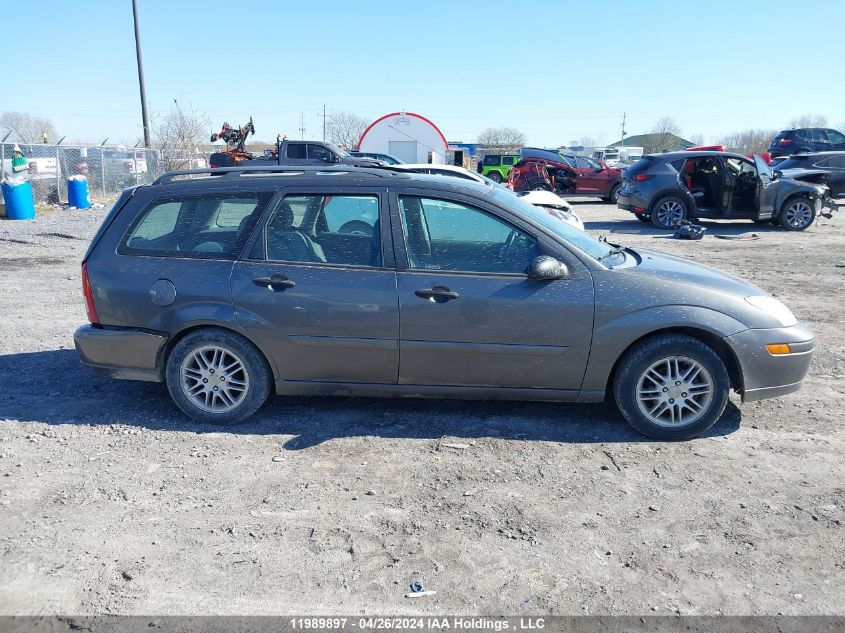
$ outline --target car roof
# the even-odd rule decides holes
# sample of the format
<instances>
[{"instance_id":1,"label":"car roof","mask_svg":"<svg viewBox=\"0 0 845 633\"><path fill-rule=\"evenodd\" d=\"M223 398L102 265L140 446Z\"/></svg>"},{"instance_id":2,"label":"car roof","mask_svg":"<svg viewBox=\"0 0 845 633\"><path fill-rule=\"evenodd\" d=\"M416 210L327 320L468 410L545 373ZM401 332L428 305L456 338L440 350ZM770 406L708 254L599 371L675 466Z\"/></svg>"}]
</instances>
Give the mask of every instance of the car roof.
<instances>
[{"instance_id":1,"label":"car roof","mask_svg":"<svg viewBox=\"0 0 845 633\"><path fill-rule=\"evenodd\" d=\"M681 151L657 153L646 154L643 158L657 158L661 159L670 158L696 158L718 156L722 156L749 160L749 156L742 154L733 152L717 151L713 150L701 151L694 150Z\"/></svg>"},{"instance_id":2,"label":"car roof","mask_svg":"<svg viewBox=\"0 0 845 633\"><path fill-rule=\"evenodd\" d=\"M229 185L243 189L250 179L255 179L255 184L270 187L291 186L336 186L340 184L411 187L415 186L415 181L421 181L438 189L468 188L484 195L492 188L490 184L448 176L423 174L407 170L400 166L376 166L360 167L349 165L333 165L331 166L237 167L184 170L168 172L146 187L167 187L171 186L192 190L202 190L210 186Z\"/></svg>"}]
</instances>

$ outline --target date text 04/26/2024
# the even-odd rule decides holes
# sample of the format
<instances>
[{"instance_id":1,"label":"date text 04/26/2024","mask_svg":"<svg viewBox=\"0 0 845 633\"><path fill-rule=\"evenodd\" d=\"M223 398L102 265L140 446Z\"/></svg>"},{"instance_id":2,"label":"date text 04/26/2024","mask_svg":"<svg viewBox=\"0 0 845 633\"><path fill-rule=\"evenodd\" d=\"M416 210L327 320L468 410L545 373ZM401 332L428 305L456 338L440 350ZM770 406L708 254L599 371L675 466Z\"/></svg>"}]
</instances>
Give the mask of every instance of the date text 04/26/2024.
<instances>
[{"instance_id":1,"label":"date text 04/26/2024","mask_svg":"<svg viewBox=\"0 0 845 633\"><path fill-rule=\"evenodd\" d=\"M446 617L381 617L369 616L356 618L340 617L303 617L291 618L289 624L292 629L325 631L330 630L406 630L415 631L438 630L475 631L518 631L541 630L545 628L544 618L526 617L513 618L499 617Z\"/></svg>"}]
</instances>

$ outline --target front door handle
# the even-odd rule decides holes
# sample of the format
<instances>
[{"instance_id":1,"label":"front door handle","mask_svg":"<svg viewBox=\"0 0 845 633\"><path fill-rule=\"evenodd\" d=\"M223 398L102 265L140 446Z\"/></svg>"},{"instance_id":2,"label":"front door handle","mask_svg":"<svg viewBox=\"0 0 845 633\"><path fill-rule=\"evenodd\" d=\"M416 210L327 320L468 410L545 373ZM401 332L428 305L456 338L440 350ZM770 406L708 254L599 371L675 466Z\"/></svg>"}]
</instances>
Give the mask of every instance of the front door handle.
<instances>
[{"instance_id":1,"label":"front door handle","mask_svg":"<svg viewBox=\"0 0 845 633\"><path fill-rule=\"evenodd\" d=\"M274 274L268 277L259 277L253 278L253 283L274 291L279 291L295 287L296 283L285 276L281 274Z\"/></svg>"},{"instance_id":2,"label":"front door handle","mask_svg":"<svg viewBox=\"0 0 845 633\"><path fill-rule=\"evenodd\" d=\"M442 303L459 298L459 294L442 285L438 285L431 288L426 288L415 291L416 296L432 302Z\"/></svg>"}]
</instances>

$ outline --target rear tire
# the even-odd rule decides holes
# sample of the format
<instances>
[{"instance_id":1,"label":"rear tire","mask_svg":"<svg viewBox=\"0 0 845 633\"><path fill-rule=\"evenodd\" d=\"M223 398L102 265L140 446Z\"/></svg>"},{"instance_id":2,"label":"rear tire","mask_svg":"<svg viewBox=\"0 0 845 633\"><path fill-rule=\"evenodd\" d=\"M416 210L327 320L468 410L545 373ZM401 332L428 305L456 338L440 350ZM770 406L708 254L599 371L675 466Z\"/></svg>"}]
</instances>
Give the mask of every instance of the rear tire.
<instances>
[{"instance_id":1,"label":"rear tire","mask_svg":"<svg viewBox=\"0 0 845 633\"><path fill-rule=\"evenodd\" d=\"M677 196L669 195L661 198L654 203L650 212L652 224L656 227L665 230L674 230L677 222L686 218L688 213L684 200Z\"/></svg>"},{"instance_id":2,"label":"rear tire","mask_svg":"<svg viewBox=\"0 0 845 633\"><path fill-rule=\"evenodd\" d=\"M529 188L530 191L551 191L551 188L547 184L540 182L535 182L530 185Z\"/></svg>"},{"instance_id":3,"label":"rear tire","mask_svg":"<svg viewBox=\"0 0 845 633\"><path fill-rule=\"evenodd\" d=\"M725 364L715 351L698 339L686 335L666 334L648 339L627 353L620 362L614 379L613 392L618 408L629 424L644 435L661 440L685 440L700 434L708 429L721 417L728 400L730 381Z\"/></svg>"},{"instance_id":4,"label":"rear tire","mask_svg":"<svg viewBox=\"0 0 845 633\"><path fill-rule=\"evenodd\" d=\"M803 231L810 227L816 219L816 208L813 202L807 198L802 196L789 199L783 206L778 217L778 223L785 229L792 231Z\"/></svg>"},{"instance_id":5,"label":"rear tire","mask_svg":"<svg viewBox=\"0 0 845 633\"><path fill-rule=\"evenodd\" d=\"M500 172L492 171L486 176L492 180L497 183L501 183L503 179L499 173Z\"/></svg>"},{"instance_id":6,"label":"rear tire","mask_svg":"<svg viewBox=\"0 0 845 633\"><path fill-rule=\"evenodd\" d=\"M272 373L263 355L254 345L242 336L223 328L209 327L190 332L174 346L167 358L165 374L168 390L175 403L186 415L200 422L225 425L238 423L248 418L258 411L268 398L272 383Z\"/></svg>"}]
</instances>

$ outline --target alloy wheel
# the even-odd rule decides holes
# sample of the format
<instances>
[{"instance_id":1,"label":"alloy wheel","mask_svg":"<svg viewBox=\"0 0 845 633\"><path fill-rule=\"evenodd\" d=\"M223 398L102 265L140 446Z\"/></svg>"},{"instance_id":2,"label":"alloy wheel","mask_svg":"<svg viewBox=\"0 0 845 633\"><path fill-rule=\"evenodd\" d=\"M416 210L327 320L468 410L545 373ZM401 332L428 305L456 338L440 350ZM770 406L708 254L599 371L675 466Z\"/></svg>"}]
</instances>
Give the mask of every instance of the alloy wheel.
<instances>
[{"instance_id":1,"label":"alloy wheel","mask_svg":"<svg viewBox=\"0 0 845 633\"><path fill-rule=\"evenodd\" d=\"M787 208L784 216L786 224L793 228L798 229L806 228L812 221L813 214L813 210L808 201L804 200L799 200L790 204Z\"/></svg>"},{"instance_id":2,"label":"alloy wheel","mask_svg":"<svg viewBox=\"0 0 845 633\"><path fill-rule=\"evenodd\" d=\"M683 219L684 213L684 209L681 203L675 200L670 199L663 202L659 205L656 211L658 219L663 226L674 226L679 220Z\"/></svg>"},{"instance_id":3,"label":"alloy wheel","mask_svg":"<svg viewBox=\"0 0 845 633\"><path fill-rule=\"evenodd\" d=\"M657 425L665 427L678 427L693 424L703 415L712 400L714 389L712 377L702 364L691 358L680 356L672 356L654 362L642 373L637 383L636 400L638 408L647 419Z\"/></svg>"},{"instance_id":4,"label":"alloy wheel","mask_svg":"<svg viewBox=\"0 0 845 633\"><path fill-rule=\"evenodd\" d=\"M198 348L186 356L181 365L180 371L182 392L197 407L204 411L216 413L228 412L237 407L246 397L249 386L249 376L243 361L230 350L216 345L209 345Z\"/></svg>"}]
</instances>

